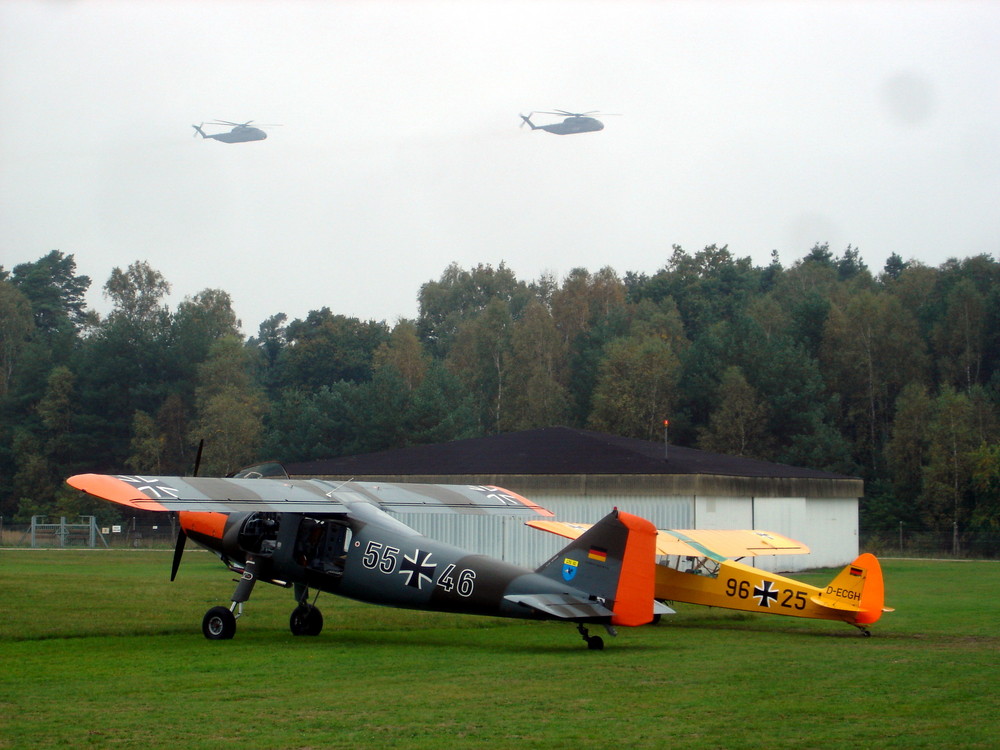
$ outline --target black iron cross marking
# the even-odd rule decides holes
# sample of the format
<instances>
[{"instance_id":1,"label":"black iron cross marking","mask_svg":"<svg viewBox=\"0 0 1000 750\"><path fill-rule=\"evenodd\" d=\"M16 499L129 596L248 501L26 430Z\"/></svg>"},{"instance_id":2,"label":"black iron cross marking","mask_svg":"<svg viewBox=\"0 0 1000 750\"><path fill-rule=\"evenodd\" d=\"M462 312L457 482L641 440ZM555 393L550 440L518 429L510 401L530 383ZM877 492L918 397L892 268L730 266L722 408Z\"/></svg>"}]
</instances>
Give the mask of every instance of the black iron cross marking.
<instances>
[{"instance_id":1,"label":"black iron cross marking","mask_svg":"<svg viewBox=\"0 0 1000 750\"><path fill-rule=\"evenodd\" d=\"M407 575L406 585L415 588L421 589L423 579L431 584L437 563L428 563L428 559L432 553L416 549L412 558L407 555L400 564L398 573Z\"/></svg>"},{"instance_id":2,"label":"black iron cross marking","mask_svg":"<svg viewBox=\"0 0 1000 750\"><path fill-rule=\"evenodd\" d=\"M769 608L771 601L777 601L778 595L778 589L772 589L772 582L765 580L761 585L755 586L753 596L758 599L758 604L765 608Z\"/></svg>"}]
</instances>

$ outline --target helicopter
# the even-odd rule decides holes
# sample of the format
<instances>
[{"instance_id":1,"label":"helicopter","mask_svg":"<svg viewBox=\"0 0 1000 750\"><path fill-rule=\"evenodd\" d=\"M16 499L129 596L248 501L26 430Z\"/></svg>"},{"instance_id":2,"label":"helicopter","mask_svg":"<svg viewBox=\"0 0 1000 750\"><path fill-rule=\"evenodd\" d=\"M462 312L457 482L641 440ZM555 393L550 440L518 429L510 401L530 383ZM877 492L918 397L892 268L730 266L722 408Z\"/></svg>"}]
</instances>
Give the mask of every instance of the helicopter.
<instances>
[{"instance_id":1,"label":"helicopter","mask_svg":"<svg viewBox=\"0 0 1000 750\"><path fill-rule=\"evenodd\" d=\"M604 129L604 124L591 115L600 114L597 110L581 113L572 113L561 109L549 112L532 112L527 115L520 115L523 121L522 126L526 123L533 130L542 130L561 135L600 131ZM546 114L566 117L562 122L546 125L535 125L530 118L536 114Z\"/></svg>"},{"instance_id":2,"label":"helicopter","mask_svg":"<svg viewBox=\"0 0 1000 750\"><path fill-rule=\"evenodd\" d=\"M206 134L202 129L204 122L199 125L192 125L196 132L195 137L200 134L204 139L213 139L227 143L237 143L267 139L267 134L258 127L251 127L252 120L244 123L235 123L227 121L215 120L209 125L223 125L233 127L228 133Z\"/></svg>"}]
</instances>

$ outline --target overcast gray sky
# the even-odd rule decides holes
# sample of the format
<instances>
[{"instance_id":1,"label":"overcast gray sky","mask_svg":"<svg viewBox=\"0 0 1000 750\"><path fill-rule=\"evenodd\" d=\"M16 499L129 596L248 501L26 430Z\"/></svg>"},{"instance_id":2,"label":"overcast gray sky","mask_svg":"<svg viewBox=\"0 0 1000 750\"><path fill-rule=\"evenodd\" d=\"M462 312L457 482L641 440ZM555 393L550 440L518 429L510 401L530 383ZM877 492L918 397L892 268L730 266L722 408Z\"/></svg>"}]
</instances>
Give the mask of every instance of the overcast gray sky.
<instances>
[{"instance_id":1,"label":"overcast gray sky","mask_svg":"<svg viewBox=\"0 0 1000 750\"><path fill-rule=\"evenodd\" d=\"M876 273L892 252L935 266L950 258L1000 251L1000 2L799 2L783 1L615 2L324 2L245 0L182 2L4 2L0 4L0 264L8 269L57 249L75 255L79 272L92 276L91 306L107 311L101 288L114 268L145 259L172 284L171 305L208 287L227 290L250 336L264 318L282 311L294 319L326 305L336 313L389 322L416 316L419 287L454 261L465 267L504 262L524 281L548 272L560 279L575 266L656 273L676 243L693 253L714 242L765 266L773 249L787 266L824 241L838 254L850 243ZM554 109L610 111L604 132L562 136L519 128L518 112ZM265 141L233 145L193 138L191 124L214 119L277 123Z\"/></svg>"}]
</instances>

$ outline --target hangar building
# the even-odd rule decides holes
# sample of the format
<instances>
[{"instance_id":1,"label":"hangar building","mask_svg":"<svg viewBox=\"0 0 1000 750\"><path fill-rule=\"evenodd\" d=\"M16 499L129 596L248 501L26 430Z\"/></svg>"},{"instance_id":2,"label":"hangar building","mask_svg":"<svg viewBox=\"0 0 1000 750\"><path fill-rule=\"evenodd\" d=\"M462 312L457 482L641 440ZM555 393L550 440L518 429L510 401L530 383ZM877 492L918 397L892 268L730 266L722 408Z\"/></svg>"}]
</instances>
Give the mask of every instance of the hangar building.
<instances>
[{"instance_id":1,"label":"hangar building","mask_svg":"<svg viewBox=\"0 0 1000 750\"><path fill-rule=\"evenodd\" d=\"M858 504L864 488L859 478L571 428L551 427L431 445L285 465L290 477L336 480L381 481L496 485L517 492L555 513L558 521L595 522L616 507L647 518L661 529L759 529L780 533L809 545L811 554L752 558L745 561L765 569L789 571L845 565L858 555ZM530 567L537 567L563 547L567 540L524 526L521 520L509 518L401 513L399 519L425 534L471 551L484 553Z\"/></svg>"}]
</instances>

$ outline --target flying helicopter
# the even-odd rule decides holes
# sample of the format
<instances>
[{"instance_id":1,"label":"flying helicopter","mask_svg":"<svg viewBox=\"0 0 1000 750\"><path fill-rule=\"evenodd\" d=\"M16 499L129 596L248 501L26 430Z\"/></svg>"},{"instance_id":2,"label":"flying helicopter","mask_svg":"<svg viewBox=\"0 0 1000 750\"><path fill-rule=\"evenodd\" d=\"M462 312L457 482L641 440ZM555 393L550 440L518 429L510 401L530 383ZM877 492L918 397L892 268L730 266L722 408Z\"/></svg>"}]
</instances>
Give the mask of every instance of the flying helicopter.
<instances>
[{"instance_id":1,"label":"flying helicopter","mask_svg":"<svg viewBox=\"0 0 1000 750\"><path fill-rule=\"evenodd\" d=\"M419 484L289 479L279 464L268 464L265 471L255 466L231 478L181 477L81 474L66 479L69 484L92 495L134 509L178 513L179 529L170 580L176 576L187 538L210 550L239 578L229 606L213 606L203 617L202 632L210 640L230 639L257 580L293 589L297 605L289 618L292 635L319 635L324 618L309 597L309 589L392 607L515 618L557 620L573 623L591 651L603 648L603 638L589 633L586 624L602 624L612 636L616 626L640 626L674 610L653 599L656 529L650 521L615 509L535 571L461 549L426 537L390 515L394 512L451 513L470 515L553 516L548 511L516 493L493 486Z\"/></svg>"},{"instance_id":2,"label":"flying helicopter","mask_svg":"<svg viewBox=\"0 0 1000 750\"><path fill-rule=\"evenodd\" d=\"M521 125L527 124L533 130L542 130L561 135L600 131L604 128L604 124L591 115L602 114L597 111L592 111L580 113L572 113L561 109L549 112L532 112L527 115L520 115L523 121ZM537 114L544 114L560 116L565 118L562 122L545 125L535 125L530 118ZM617 116L604 114L601 116Z\"/></svg>"},{"instance_id":3,"label":"flying helicopter","mask_svg":"<svg viewBox=\"0 0 1000 750\"><path fill-rule=\"evenodd\" d=\"M195 137L200 134L204 139L213 139L227 143L237 143L267 139L267 134L258 127L251 127L252 120L244 123L235 123L227 121L215 120L209 125L218 125L231 126L231 131L215 134L206 134L202 129L205 124L204 122L199 125L192 125L196 132Z\"/></svg>"}]
</instances>

